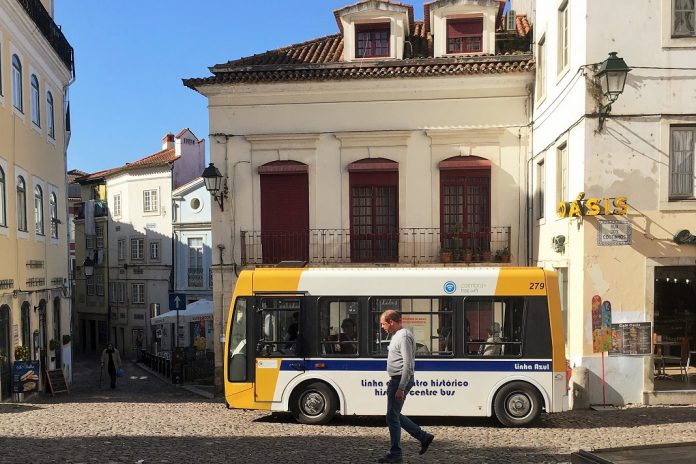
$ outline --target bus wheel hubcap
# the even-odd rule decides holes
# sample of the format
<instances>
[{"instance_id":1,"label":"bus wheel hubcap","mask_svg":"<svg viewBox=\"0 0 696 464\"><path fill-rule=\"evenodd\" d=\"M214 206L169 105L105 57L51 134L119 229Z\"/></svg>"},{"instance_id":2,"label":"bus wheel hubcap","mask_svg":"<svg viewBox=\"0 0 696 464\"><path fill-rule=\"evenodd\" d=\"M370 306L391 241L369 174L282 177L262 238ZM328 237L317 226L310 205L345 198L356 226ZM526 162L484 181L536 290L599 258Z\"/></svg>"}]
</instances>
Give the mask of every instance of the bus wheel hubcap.
<instances>
[{"instance_id":1,"label":"bus wheel hubcap","mask_svg":"<svg viewBox=\"0 0 696 464\"><path fill-rule=\"evenodd\" d=\"M324 407L325 401L323 397L320 393L316 392L309 392L304 396L302 404L303 409L306 414L312 416L317 416L323 411Z\"/></svg>"},{"instance_id":2,"label":"bus wheel hubcap","mask_svg":"<svg viewBox=\"0 0 696 464\"><path fill-rule=\"evenodd\" d=\"M508 397L507 404L507 409L512 416L519 418L526 416L530 412L531 408L531 402L529 398L525 395L520 393L514 393Z\"/></svg>"}]
</instances>

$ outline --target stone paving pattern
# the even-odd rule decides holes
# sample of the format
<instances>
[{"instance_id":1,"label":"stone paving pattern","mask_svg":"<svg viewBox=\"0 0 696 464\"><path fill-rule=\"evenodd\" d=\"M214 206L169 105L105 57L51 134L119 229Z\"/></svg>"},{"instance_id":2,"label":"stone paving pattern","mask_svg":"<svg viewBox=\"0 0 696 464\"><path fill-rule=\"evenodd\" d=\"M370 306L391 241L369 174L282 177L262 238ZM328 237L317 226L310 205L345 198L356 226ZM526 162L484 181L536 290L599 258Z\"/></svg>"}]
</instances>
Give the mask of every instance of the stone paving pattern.
<instances>
[{"instance_id":1,"label":"stone paving pattern","mask_svg":"<svg viewBox=\"0 0 696 464\"><path fill-rule=\"evenodd\" d=\"M340 417L328 426L297 425L288 415L254 411L227 410L221 397L208 400L156 378L135 365L127 365L127 376L119 380L117 390L109 390L107 374L99 381L98 361L76 363L73 390L54 396L36 397L23 404L0 403L0 463L312 463L316 462L355 463L375 462L388 449L388 433L383 417ZM437 437L427 454L418 457L419 444L407 436L403 437L405 463L511 463L570 462L570 453L576 450L650 444L696 441L696 405L689 407L632 407L609 411L575 411L543 417L535 427L523 429L503 429L490 419L417 418L417 422Z\"/></svg>"}]
</instances>

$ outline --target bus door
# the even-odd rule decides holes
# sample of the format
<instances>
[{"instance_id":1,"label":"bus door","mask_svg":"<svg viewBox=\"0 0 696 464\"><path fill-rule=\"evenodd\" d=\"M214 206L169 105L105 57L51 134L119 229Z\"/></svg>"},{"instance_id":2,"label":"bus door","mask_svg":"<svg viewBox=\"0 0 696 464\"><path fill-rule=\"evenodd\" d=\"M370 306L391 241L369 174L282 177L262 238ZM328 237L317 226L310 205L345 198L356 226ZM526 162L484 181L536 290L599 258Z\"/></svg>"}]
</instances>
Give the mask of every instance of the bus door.
<instances>
[{"instance_id":1,"label":"bus door","mask_svg":"<svg viewBox=\"0 0 696 464\"><path fill-rule=\"evenodd\" d=\"M255 309L254 324L255 346L255 370L254 397L256 402L272 402L281 400L281 393L287 384L294 378L305 371L305 363L302 354L302 316L303 297L298 295L257 295Z\"/></svg>"}]
</instances>

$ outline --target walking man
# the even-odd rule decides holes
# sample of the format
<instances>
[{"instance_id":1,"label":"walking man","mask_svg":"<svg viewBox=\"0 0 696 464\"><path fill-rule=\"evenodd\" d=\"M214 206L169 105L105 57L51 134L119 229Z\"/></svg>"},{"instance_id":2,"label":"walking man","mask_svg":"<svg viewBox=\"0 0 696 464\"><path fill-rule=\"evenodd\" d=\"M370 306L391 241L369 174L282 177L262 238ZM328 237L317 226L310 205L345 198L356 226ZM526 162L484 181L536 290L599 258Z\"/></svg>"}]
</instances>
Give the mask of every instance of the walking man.
<instances>
[{"instance_id":1,"label":"walking man","mask_svg":"<svg viewBox=\"0 0 696 464\"><path fill-rule=\"evenodd\" d=\"M382 329L389 334L391 338L388 349L387 370L390 380L388 384L386 421L390 435L390 450L386 455L378 460L379 463L402 463L402 450L400 444L401 427L422 444L419 454L424 454L432 442L434 436L424 431L416 423L400 413L407 395L414 383L415 355L415 342L413 334L402 326L402 316L397 310L386 310L381 314L380 321Z\"/></svg>"}]
</instances>

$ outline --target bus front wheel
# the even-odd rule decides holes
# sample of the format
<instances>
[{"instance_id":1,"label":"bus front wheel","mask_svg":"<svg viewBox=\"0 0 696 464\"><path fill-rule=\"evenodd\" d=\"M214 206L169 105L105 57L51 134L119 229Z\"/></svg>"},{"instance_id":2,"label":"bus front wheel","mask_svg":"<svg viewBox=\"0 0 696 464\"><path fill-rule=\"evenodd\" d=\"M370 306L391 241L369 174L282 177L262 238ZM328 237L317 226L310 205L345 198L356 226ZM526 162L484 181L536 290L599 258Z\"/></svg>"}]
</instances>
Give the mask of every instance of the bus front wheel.
<instances>
[{"instance_id":1,"label":"bus front wheel","mask_svg":"<svg viewBox=\"0 0 696 464\"><path fill-rule=\"evenodd\" d=\"M541 397L536 389L528 383L522 382L512 382L503 386L495 396L494 405L495 416L501 424L510 427L526 426L533 422L539 417L541 410Z\"/></svg>"},{"instance_id":2,"label":"bus front wheel","mask_svg":"<svg viewBox=\"0 0 696 464\"><path fill-rule=\"evenodd\" d=\"M294 397L292 408L293 416L299 423L316 425L328 423L334 417L337 407L335 396L332 390L325 383L319 382L314 382L303 387Z\"/></svg>"}]
</instances>

